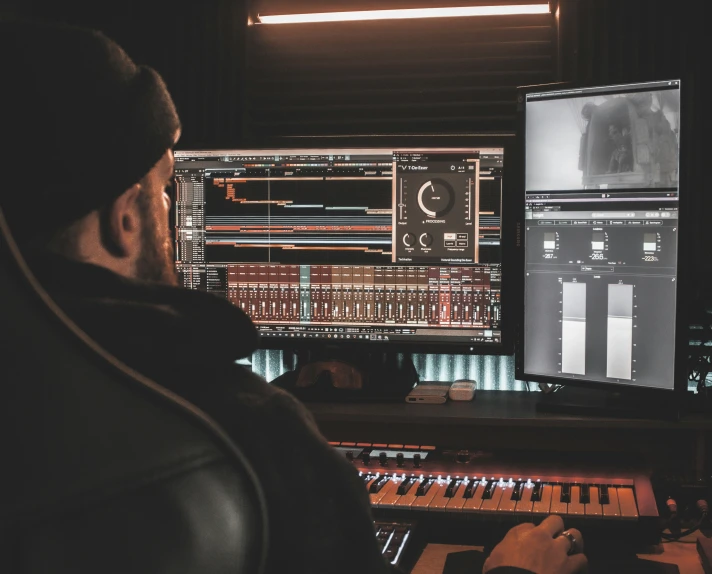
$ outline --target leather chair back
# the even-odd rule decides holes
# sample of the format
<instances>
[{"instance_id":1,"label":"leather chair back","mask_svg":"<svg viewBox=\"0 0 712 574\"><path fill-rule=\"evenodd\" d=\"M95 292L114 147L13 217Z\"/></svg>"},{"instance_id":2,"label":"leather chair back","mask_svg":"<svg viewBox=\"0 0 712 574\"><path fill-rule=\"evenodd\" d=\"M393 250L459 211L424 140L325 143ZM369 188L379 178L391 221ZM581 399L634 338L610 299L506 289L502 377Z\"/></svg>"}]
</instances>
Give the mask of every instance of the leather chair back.
<instances>
[{"instance_id":1,"label":"leather chair back","mask_svg":"<svg viewBox=\"0 0 712 574\"><path fill-rule=\"evenodd\" d=\"M264 570L268 530L265 500L255 475L239 449L209 417L184 400L118 362L78 329L48 297L26 266L0 212L0 514L0 571L15 574L50 574L58 572L77 574L243 574L258 574Z\"/></svg>"}]
</instances>

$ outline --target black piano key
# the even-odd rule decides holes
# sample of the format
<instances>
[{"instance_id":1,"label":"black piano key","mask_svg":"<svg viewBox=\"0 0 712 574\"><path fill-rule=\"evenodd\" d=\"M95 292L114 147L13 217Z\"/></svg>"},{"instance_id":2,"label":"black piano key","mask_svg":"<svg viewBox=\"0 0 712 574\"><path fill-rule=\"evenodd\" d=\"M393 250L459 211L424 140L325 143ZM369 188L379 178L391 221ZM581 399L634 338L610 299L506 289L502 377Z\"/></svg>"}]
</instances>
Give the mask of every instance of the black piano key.
<instances>
[{"instance_id":1,"label":"black piano key","mask_svg":"<svg viewBox=\"0 0 712 574\"><path fill-rule=\"evenodd\" d=\"M586 484L581 484L580 489L580 503L585 504L590 504L590 485Z\"/></svg>"},{"instance_id":2,"label":"black piano key","mask_svg":"<svg viewBox=\"0 0 712 574\"><path fill-rule=\"evenodd\" d=\"M390 476L383 476L373 482L370 487L369 490L370 493L377 493L387 484L390 479Z\"/></svg>"},{"instance_id":3,"label":"black piano key","mask_svg":"<svg viewBox=\"0 0 712 574\"><path fill-rule=\"evenodd\" d=\"M523 490L525 483L521 481L520 481L515 484L515 485L512 490L511 500L517 501L521 500Z\"/></svg>"},{"instance_id":4,"label":"black piano key","mask_svg":"<svg viewBox=\"0 0 712 574\"><path fill-rule=\"evenodd\" d=\"M495 489L498 483L498 480L490 480L487 484L483 493L482 498L483 500L487 500L492 498Z\"/></svg>"},{"instance_id":5,"label":"black piano key","mask_svg":"<svg viewBox=\"0 0 712 574\"><path fill-rule=\"evenodd\" d=\"M463 498L467 499L473 496L479 483L478 479L471 479L468 483L463 493Z\"/></svg>"},{"instance_id":6,"label":"black piano key","mask_svg":"<svg viewBox=\"0 0 712 574\"><path fill-rule=\"evenodd\" d=\"M423 481L417 489L416 496L424 496L429 490L435 482L436 479L431 477Z\"/></svg>"},{"instance_id":7,"label":"black piano key","mask_svg":"<svg viewBox=\"0 0 712 574\"><path fill-rule=\"evenodd\" d=\"M541 501L542 492L543 484L540 482L536 482L532 490L531 501L533 502L537 502Z\"/></svg>"},{"instance_id":8,"label":"black piano key","mask_svg":"<svg viewBox=\"0 0 712 574\"><path fill-rule=\"evenodd\" d=\"M369 473L362 475L362 477L361 477L364 483L365 484L366 484L375 477L375 475Z\"/></svg>"},{"instance_id":9,"label":"black piano key","mask_svg":"<svg viewBox=\"0 0 712 574\"><path fill-rule=\"evenodd\" d=\"M599 503L602 505L606 504L610 504L610 499L609 495L608 486L606 485L600 485L599 488Z\"/></svg>"},{"instance_id":10,"label":"black piano key","mask_svg":"<svg viewBox=\"0 0 712 574\"><path fill-rule=\"evenodd\" d=\"M571 503L571 483L563 483L561 489L560 502L565 503Z\"/></svg>"},{"instance_id":11,"label":"black piano key","mask_svg":"<svg viewBox=\"0 0 712 574\"><path fill-rule=\"evenodd\" d=\"M452 479L448 485L444 494L444 497L448 498L452 498L456 492L462 482L462 479Z\"/></svg>"},{"instance_id":12,"label":"black piano key","mask_svg":"<svg viewBox=\"0 0 712 574\"><path fill-rule=\"evenodd\" d=\"M405 480L399 485L397 490L397 494L402 495L406 494L417 480L415 477L411 477Z\"/></svg>"}]
</instances>

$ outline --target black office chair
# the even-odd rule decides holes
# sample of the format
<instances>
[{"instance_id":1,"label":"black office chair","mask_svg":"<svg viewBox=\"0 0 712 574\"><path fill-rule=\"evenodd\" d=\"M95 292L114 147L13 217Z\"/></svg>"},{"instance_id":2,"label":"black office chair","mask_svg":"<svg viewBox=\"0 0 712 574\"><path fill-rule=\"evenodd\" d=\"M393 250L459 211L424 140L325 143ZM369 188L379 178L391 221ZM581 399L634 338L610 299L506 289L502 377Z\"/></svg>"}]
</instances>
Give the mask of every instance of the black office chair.
<instances>
[{"instance_id":1,"label":"black office chair","mask_svg":"<svg viewBox=\"0 0 712 574\"><path fill-rule=\"evenodd\" d=\"M267 551L267 516L263 493L246 459L218 426L194 406L122 365L99 347L67 319L33 278L13 241L0 210L0 504L0 573L21 574L68 572L75 574L185 574L262 573Z\"/></svg>"}]
</instances>

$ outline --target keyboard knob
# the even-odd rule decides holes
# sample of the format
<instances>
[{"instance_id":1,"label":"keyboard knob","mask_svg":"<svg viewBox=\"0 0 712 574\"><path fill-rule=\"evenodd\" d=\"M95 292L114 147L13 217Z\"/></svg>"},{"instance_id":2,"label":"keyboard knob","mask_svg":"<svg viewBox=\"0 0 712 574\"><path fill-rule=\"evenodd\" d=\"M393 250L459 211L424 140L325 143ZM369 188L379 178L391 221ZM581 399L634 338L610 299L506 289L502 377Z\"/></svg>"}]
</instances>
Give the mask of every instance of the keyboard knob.
<instances>
[{"instance_id":1,"label":"keyboard knob","mask_svg":"<svg viewBox=\"0 0 712 574\"><path fill-rule=\"evenodd\" d=\"M387 466L388 462L387 452L380 452L379 457L379 464L382 466Z\"/></svg>"},{"instance_id":2,"label":"keyboard knob","mask_svg":"<svg viewBox=\"0 0 712 574\"><path fill-rule=\"evenodd\" d=\"M347 460L351 462L353 462L354 458L354 454L353 451L348 450L345 454Z\"/></svg>"},{"instance_id":3,"label":"keyboard knob","mask_svg":"<svg viewBox=\"0 0 712 574\"><path fill-rule=\"evenodd\" d=\"M455 459L457 463L465 463L469 462L470 458L469 452L467 451L459 451L456 455Z\"/></svg>"},{"instance_id":4,"label":"keyboard knob","mask_svg":"<svg viewBox=\"0 0 712 574\"><path fill-rule=\"evenodd\" d=\"M398 467L403 467L404 465L404 457L403 453L397 453L396 458L396 463Z\"/></svg>"},{"instance_id":5,"label":"keyboard knob","mask_svg":"<svg viewBox=\"0 0 712 574\"><path fill-rule=\"evenodd\" d=\"M361 455L361 459L364 465L368 465L370 461L370 453L368 452L363 452Z\"/></svg>"},{"instance_id":6,"label":"keyboard knob","mask_svg":"<svg viewBox=\"0 0 712 574\"><path fill-rule=\"evenodd\" d=\"M413 464L415 468L419 468L421 465L421 456L419 453L415 453L413 457Z\"/></svg>"}]
</instances>

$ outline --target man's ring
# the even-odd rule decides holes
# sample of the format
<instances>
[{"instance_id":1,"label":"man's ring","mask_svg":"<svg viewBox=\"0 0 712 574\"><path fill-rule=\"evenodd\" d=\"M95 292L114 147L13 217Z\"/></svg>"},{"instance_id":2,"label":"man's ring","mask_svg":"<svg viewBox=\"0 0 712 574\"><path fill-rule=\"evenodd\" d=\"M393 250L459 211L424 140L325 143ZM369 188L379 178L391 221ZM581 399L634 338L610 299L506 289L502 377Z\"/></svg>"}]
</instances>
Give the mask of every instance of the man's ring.
<instances>
[{"instance_id":1,"label":"man's ring","mask_svg":"<svg viewBox=\"0 0 712 574\"><path fill-rule=\"evenodd\" d=\"M576 541L577 543L575 536L570 532L568 530L561 532L560 536L566 537L570 543L570 547L567 553L567 555L572 555L574 552L576 548Z\"/></svg>"}]
</instances>

